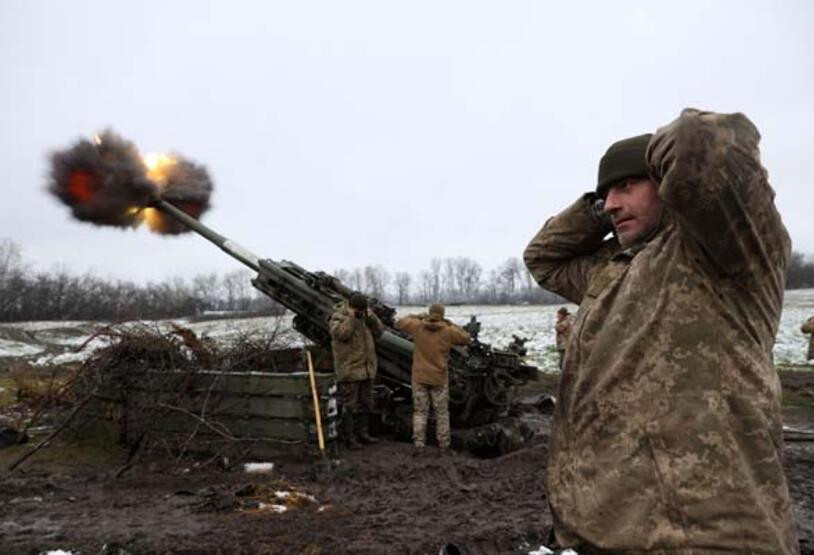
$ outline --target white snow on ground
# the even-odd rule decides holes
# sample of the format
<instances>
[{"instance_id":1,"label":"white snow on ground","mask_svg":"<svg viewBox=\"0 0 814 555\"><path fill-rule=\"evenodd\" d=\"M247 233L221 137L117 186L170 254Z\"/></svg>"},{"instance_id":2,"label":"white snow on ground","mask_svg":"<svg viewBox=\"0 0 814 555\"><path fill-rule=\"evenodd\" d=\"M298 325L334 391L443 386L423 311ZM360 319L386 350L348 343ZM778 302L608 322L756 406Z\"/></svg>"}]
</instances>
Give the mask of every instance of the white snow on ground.
<instances>
[{"instance_id":1,"label":"white snow on ground","mask_svg":"<svg viewBox=\"0 0 814 555\"><path fill-rule=\"evenodd\" d=\"M93 348L87 349L77 352L68 351L54 356L48 355L37 358L32 364L37 366L58 365L76 362L82 362L93 352Z\"/></svg>"},{"instance_id":2,"label":"white snow on ground","mask_svg":"<svg viewBox=\"0 0 814 555\"><path fill-rule=\"evenodd\" d=\"M244 471L247 473L269 473L273 471L274 467L274 463L270 462L264 462L262 463L244 463Z\"/></svg>"},{"instance_id":3,"label":"white snow on ground","mask_svg":"<svg viewBox=\"0 0 814 555\"><path fill-rule=\"evenodd\" d=\"M800 328L806 319L814 315L814 289L786 291L785 295L784 307L774 349L775 363L805 364L809 336L802 333Z\"/></svg>"},{"instance_id":4,"label":"white snow on ground","mask_svg":"<svg viewBox=\"0 0 814 555\"><path fill-rule=\"evenodd\" d=\"M267 509L271 510L273 512L278 513L282 513L286 512L289 508L285 505L275 504L270 504L259 502L258 508L262 510Z\"/></svg>"},{"instance_id":5,"label":"white snow on ground","mask_svg":"<svg viewBox=\"0 0 814 555\"><path fill-rule=\"evenodd\" d=\"M37 354L45 350L43 347L28 344L16 341L11 341L3 339L0 339L0 357L26 357Z\"/></svg>"},{"instance_id":6,"label":"white snow on ground","mask_svg":"<svg viewBox=\"0 0 814 555\"><path fill-rule=\"evenodd\" d=\"M51 330L55 328L60 328L73 329L80 328L84 326L97 327L101 324L97 322L83 321L31 321L29 322L0 323L0 335L3 328L11 328L34 332L44 330Z\"/></svg>"},{"instance_id":7,"label":"white snow on ground","mask_svg":"<svg viewBox=\"0 0 814 555\"><path fill-rule=\"evenodd\" d=\"M560 305L540 306L491 306L464 305L447 307L447 318L463 326L475 315L481 323L480 340L497 348L505 348L512 340L512 334L529 339L525 344L528 351L527 362L536 365L545 371L555 371L557 366L554 328L555 314ZM16 324L0 324L0 359L19 359L38 364L60 363L85 359L96 349L106 344L104 337L99 337L77 354L73 351L105 324L94 322L25 322ZM276 329L281 346L301 346L306 340L292 329L292 315L279 317L215 320L191 323L179 319L178 324L191 329L201 338L207 337L221 344L226 344L242 335L257 333L265 336ZM775 362L787 364L804 364L808 337L799 331L803 321L814 314L814 289L786 291L784 308L774 350ZM425 311L426 306L397 307L397 317ZM170 329L169 321L135 323L131 325L146 324L165 331ZM574 313L577 307L573 305L566 305Z\"/></svg>"}]
</instances>

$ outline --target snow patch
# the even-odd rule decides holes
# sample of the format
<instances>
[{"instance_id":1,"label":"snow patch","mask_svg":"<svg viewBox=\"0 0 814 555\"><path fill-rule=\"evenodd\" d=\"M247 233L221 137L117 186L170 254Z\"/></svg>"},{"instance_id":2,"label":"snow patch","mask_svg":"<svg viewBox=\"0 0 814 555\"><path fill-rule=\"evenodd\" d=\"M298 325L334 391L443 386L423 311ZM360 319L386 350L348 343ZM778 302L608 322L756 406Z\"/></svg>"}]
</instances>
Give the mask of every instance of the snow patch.
<instances>
[{"instance_id":1,"label":"snow patch","mask_svg":"<svg viewBox=\"0 0 814 555\"><path fill-rule=\"evenodd\" d=\"M45 349L41 346L24 343L16 341L12 341L0 339L0 357L26 357L34 355L44 351Z\"/></svg>"},{"instance_id":2,"label":"snow patch","mask_svg":"<svg viewBox=\"0 0 814 555\"><path fill-rule=\"evenodd\" d=\"M86 326L97 327L101 324L99 322L81 321L30 321L28 322L0 323L0 330L6 328L21 329L27 331L34 331L51 330L56 328L75 329Z\"/></svg>"},{"instance_id":3,"label":"snow patch","mask_svg":"<svg viewBox=\"0 0 814 555\"><path fill-rule=\"evenodd\" d=\"M247 473L257 473L264 474L272 472L274 467L274 462L264 462L262 463L244 463L244 471ZM279 494L280 492L276 492Z\"/></svg>"},{"instance_id":4,"label":"snow patch","mask_svg":"<svg viewBox=\"0 0 814 555\"><path fill-rule=\"evenodd\" d=\"M261 502L259 505L259 509L264 510L262 509L267 509L273 512L278 513L283 513L287 511L288 507L284 505L276 504L269 504Z\"/></svg>"},{"instance_id":5,"label":"snow patch","mask_svg":"<svg viewBox=\"0 0 814 555\"><path fill-rule=\"evenodd\" d=\"M561 305L527 305L521 306L462 305L447 307L446 316L456 324L465 325L471 316L476 316L481 324L480 340L499 349L504 349L511 343L513 334L528 339L525 345L528 352L526 362L537 366L544 372L558 372L558 356L556 351L554 326L557 310ZM73 348L80 345L105 323L99 322L49 322L0 323L0 358L36 359L36 364L42 365L85 360L94 350L107 344L105 338L97 337L79 353L73 353ZM280 347L301 347L304 343L303 337L292 329L292 314L279 317L270 317L205 321L183 324L202 338L206 337L221 345L227 345L242 335L267 334L276 329ZM787 291L774 349L775 363L805 364L808 337L800 332L801 323L814 314L814 289ZM170 331L170 321L129 322L134 327L144 325L154 327L160 331ZM427 311L425 306L398 307L398 317ZM578 309L575 305L566 304L573 313ZM173 320L178 324L184 320Z\"/></svg>"},{"instance_id":6,"label":"snow patch","mask_svg":"<svg viewBox=\"0 0 814 555\"><path fill-rule=\"evenodd\" d=\"M304 499L316 504L316 498L310 494L306 494L298 492L292 492L281 490L275 492L275 496L279 499L284 500L289 499L295 500L300 499Z\"/></svg>"}]
</instances>

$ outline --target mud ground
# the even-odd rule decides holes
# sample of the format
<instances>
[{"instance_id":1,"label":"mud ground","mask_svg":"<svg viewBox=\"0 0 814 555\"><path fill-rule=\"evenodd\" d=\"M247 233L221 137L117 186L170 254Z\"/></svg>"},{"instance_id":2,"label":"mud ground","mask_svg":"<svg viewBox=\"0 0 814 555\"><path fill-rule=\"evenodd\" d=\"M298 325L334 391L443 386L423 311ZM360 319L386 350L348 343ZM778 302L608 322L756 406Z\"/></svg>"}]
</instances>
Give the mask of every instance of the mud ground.
<instances>
[{"instance_id":1,"label":"mud ground","mask_svg":"<svg viewBox=\"0 0 814 555\"><path fill-rule=\"evenodd\" d=\"M539 436L527 448L498 459L482 460L464 456L442 457L432 448L417 458L409 444L385 441L364 450L346 453L336 469L293 462L279 462L270 475L247 474L239 467L231 472L219 469L189 470L153 462L136 467L121 479L112 478L113 468L84 468L80 465L60 472L45 471L34 461L24 470L0 477L0 543L3 553L37 553L54 548L84 553L148 553L436 553L448 542L466 547L466 553L520 553L539 546L550 522L544 497L542 461L546 458L545 436Z\"/></svg>"},{"instance_id":2,"label":"mud ground","mask_svg":"<svg viewBox=\"0 0 814 555\"><path fill-rule=\"evenodd\" d=\"M108 553L300 553L304 554L365 553L437 553L445 544L455 544L464 553L525 553L542 544L551 525L543 484L550 417L532 415L536 435L525 448L497 459L478 459L465 455L441 458L433 449L416 458L409 444L386 441L361 451L346 452L335 469L293 460L279 460L271 474L247 474L238 464L226 470L213 463L198 467L191 461L176 462L163 459L143 461L118 479L113 476L127 455L113 446L93 449L56 443L37 454L12 474L5 468L23 449L24 445L0 450L0 553L39 553L55 548L85 554ZM786 442L785 461L803 553L814 553L814 442L798 438ZM814 398L814 372L796 372L785 380L787 425L798 430L814 430L814 411L807 399ZM542 389L557 385L544 382Z\"/></svg>"}]
</instances>

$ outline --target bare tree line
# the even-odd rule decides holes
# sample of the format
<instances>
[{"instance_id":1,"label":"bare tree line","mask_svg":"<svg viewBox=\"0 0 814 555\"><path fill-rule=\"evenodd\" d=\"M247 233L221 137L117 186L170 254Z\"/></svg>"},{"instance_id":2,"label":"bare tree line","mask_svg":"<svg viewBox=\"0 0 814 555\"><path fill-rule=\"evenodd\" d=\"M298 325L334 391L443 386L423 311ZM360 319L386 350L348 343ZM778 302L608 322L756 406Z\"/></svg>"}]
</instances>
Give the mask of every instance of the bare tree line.
<instances>
[{"instance_id":1,"label":"bare tree line","mask_svg":"<svg viewBox=\"0 0 814 555\"><path fill-rule=\"evenodd\" d=\"M795 251L792 254L787 270L786 290L787 289L814 288L814 262L807 261L805 256L801 253Z\"/></svg>"},{"instance_id":2,"label":"bare tree line","mask_svg":"<svg viewBox=\"0 0 814 555\"><path fill-rule=\"evenodd\" d=\"M518 257L509 257L496 268L486 272L478 262L468 257L431 258L427 269L414 274L404 271L399 271L392 274L381 266L368 266L351 270L344 269L336 270L334 275L349 286L370 295L398 305L417 304L440 302L451 304L515 304L519 303L540 304L563 302L561 298L540 288L535 282L523 263Z\"/></svg>"},{"instance_id":3,"label":"bare tree line","mask_svg":"<svg viewBox=\"0 0 814 555\"><path fill-rule=\"evenodd\" d=\"M190 279L176 278L140 285L127 281L104 279L91 274L75 275L62 267L48 272L34 271L23 258L19 245L8 239L0 239L0 321L53 320L102 320L157 319L193 316L215 311L274 313L282 309L251 286L252 273L241 269L220 275L213 273L196 276ZM467 257L432 258L426 269L415 273L400 271L392 273L380 265L334 271L334 275L351 288L396 305L423 304L438 302L449 304L542 304L563 302L561 298L538 287L519 257L509 257L496 268L487 271L476 261ZM801 253L793 252L786 276L788 289L814 287L814 265Z\"/></svg>"},{"instance_id":4,"label":"bare tree line","mask_svg":"<svg viewBox=\"0 0 814 555\"><path fill-rule=\"evenodd\" d=\"M372 296L400 305L440 302L451 304L554 304L563 302L562 298L539 287L519 257L509 257L496 268L486 272L478 262L468 257L432 258L427 269L414 274L404 271L399 271L392 274L380 265L349 270L341 268L333 274L349 286ZM794 251L790 259L787 270L786 289L814 288L814 264L804 254Z\"/></svg>"},{"instance_id":5,"label":"bare tree line","mask_svg":"<svg viewBox=\"0 0 814 555\"><path fill-rule=\"evenodd\" d=\"M247 270L238 270L222 275L214 273L196 276L190 280L173 278L156 283L140 285L127 281L111 281L91 274L75 275L62 268L49 271L33 271L23 258L19 246L11 240L3 239L0 243L0 321L55 320L102 320L119 321L135 319L158 319L200 315L212 311L247 311L269 313L281 310L278 306L251 286L252 273Z\"/></svg>"}]
</instances>

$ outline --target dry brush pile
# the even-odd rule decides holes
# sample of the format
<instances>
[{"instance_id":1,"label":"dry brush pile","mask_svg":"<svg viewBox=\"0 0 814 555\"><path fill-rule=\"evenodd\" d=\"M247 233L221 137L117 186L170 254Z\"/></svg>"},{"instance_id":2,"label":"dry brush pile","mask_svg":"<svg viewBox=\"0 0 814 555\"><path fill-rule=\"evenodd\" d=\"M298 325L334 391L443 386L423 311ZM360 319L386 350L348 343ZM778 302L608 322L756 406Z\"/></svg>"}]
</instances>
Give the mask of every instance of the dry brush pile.
<instances>
[{"instance_id":1,"label":"dry brush pile","mask_svg":"<svg viewBox=\"0 0 814 555\"><path fill-rule=\"evenodd\" d=\"M18 428L26 430L46 420L59 426L41 444L45 444L70 423L70 429L80 434L92 423L101 420L112 423L119 442L130 447L130 455L123 472L143 453L158 450L180 462L188 453L208 452L210 462L241 459L256 442L271 440L235 435L216 413L223 400L222 380L229 372L266 371L286 371L303 366L299 350L280 349L279 328L260 334L242 334L224 348L205 337L201 339L190 329L174 324L167 330L154 325L129 323L100 329L84 343L80 350L95 339L103 338L108 345L96 350L79 366L57 378L50 374L50 379L34 378L35 368L19 369L16 375L19 406L26 406L25 423ZM44 370L35 370L42 377Z\"/></svg>"}]
</instances>

